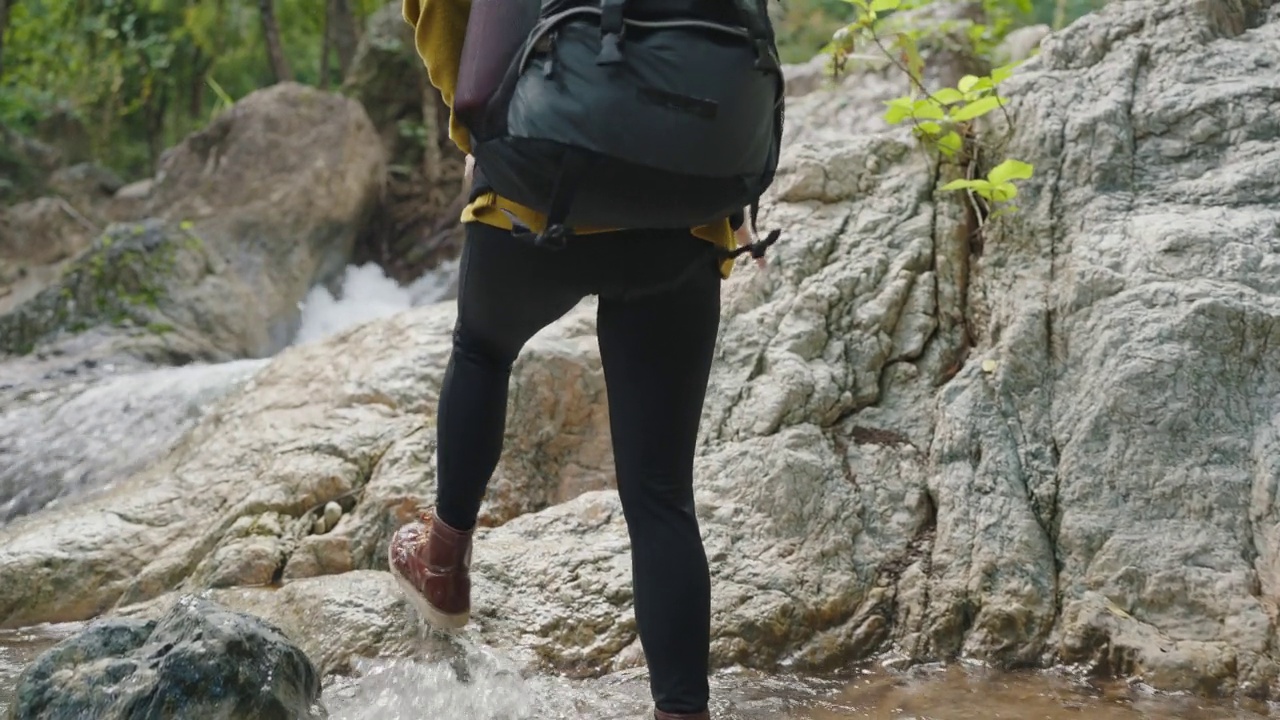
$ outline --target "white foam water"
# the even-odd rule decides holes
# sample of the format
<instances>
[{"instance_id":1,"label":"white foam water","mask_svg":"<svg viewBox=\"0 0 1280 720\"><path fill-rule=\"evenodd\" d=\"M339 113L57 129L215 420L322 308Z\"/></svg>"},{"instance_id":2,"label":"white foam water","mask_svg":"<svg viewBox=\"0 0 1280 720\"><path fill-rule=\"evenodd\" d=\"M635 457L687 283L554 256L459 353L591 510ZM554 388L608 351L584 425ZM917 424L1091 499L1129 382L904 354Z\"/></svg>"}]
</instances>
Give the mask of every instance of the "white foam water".
<instances>
[{"instance_id":1,"label":"white foam water","mask_svg":"<svg viewBox=\"0 0 1280 720\"><path fill-rule=\"evenodd\" d=\"M405 287L387 276L376 264L354 265L346 267L338 296L321 286L314 287L301 304L300 328L294 340L295 344L310 343L358 325L395 314L408 309L438 302L447 296L457 269L457 261L453 260L429 272Z\"/></svg>"}]
</instances>

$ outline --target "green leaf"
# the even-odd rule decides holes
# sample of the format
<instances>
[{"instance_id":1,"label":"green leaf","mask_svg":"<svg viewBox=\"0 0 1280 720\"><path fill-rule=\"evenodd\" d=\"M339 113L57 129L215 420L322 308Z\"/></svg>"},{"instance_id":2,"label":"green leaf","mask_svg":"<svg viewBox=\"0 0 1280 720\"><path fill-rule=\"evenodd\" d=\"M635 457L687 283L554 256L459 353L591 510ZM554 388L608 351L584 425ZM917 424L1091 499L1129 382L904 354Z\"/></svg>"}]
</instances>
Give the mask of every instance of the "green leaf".
<instances>
[{"instance_id":1,"label":"green leaf","mask_svg":"<svg viewBox=\"0 0 1280 720\"><path fill-rule=\"evenodd\" d=\"M931 136L939 135L942 131L942 127L937 122L929 121L918 123L917 128L923 132Z\"/></svg>"},{"instance_id":2,"label":"green leaf","mask_svg":"<svg viewBox=\"0 0 1280 720\"><path fill-rule=\"evenodd\" d=\"M895 125L900 123L911 116L913 108L913 102L911 98L907 97L900 97L886 102L888 109L884 116L885 121L891 125Z\"/></svg>"},{"instance_id":3,"label":"green leaf","mask_svg":"<svg viewBox=\"0 0 1280 720\"><path fill-rule=\"evenodd\" d=\"M954 88L945 88L933 93L933 99L939 103L946 105L953 104L965 100L964 95L961 91Z\"/></svg>"},{"instance_id":4,"label":"green leaf","mask_svg":"<svg viewBox=\"0 0 1280 720\"><path fill-rule=\"evenodd\" d=\"M915 102L912 109L912 116L919 120L941 120L945 119L946 115L942 107L928 99L922 99Z\"/></svg>"},{"instance_id":5,"label":"green leaf","mask_svg":"<svg viewBox=\"0 0 1280 720\"><path fill-rule=\"evenodd\" d=\"M1011 183L1006 182L993 185L991 192L991 199L1000 202L1011 200L1017 196L1018 192L1017 187Z\"/></svg>"},{"instance_id":6,"label":"green leaf","mask_svg":"<svg viewBox=\"0 0 1280 720\"><path fill-rule=\"evenodd\" d=\"M871 0L870 6L870 10L874 12L887 12L898 9L901 3L901 0Z\"/></svg>"},{"instance_id":7,"label":"green leaf","mask_svg":"<svg viewBox=\"0 0 1280 720\"><path fill-rule=\"evenodd\" d=\"M988 96L967 104L961 108L952 113L953 120L960 122L968 121L982 116L1004 104L1004 99L997 96Z\"/></svg>"},{"instance_id":8,"label":"green leaf","mask_svg":"<svg viewBox=\"0 0 1280 720\"><path fill-rule=\"evenodd\" d=\"M937 140L938 144L943 153L949 157L953 157L960 152L963 146L963 141L957 132L951 131Z\"/></svg>"},{"instance_id":9,"label":"green leaf","mask_svg":"<svg viewBox=\"0 0 1280 720\"><path fill-rule=\"evenodd\" d=\"M1030 179L1034 173L1034 167L1030 164L1012 159L1008 159L1001 163L990 171L987 178L994 184L999 185L1014 180Z\"/></svg>"},{"instance_id":10,"label":"green leaf","mask_svg":"<svg viewBox=\"0 0 1280 720\"><path fill-rule=\"evenodd\" d=\"M983 77L978 79L971 90L966 93L966 99L972 101L987 95L991 92L994 87L994 83L990 77Z\"/></svg>"},{"instance_id":11,"label":"green leaf","mask_svg":"<svg viewBox=\"0 0 1280 720\"><path fill-rule=\"evenodd\" d=\"M1016 68L1019 63L1013 63L996 68L992 71L991 78L993 85L998 84L1006 80L1014 74Z\"/></svg>"},{"instance_id":12,"label":"green leaf","mask_svg":"<svg viewBox=\"0 0 1280 720\"><path fill-rule=\"evenodd\" d=\"M968 93L972 91L980 79L973 75L967 75L962 77L958 84L958 87L961 92Z\"/></svg>"},{"instance_id":13,"label":"green leaf","mask_svg":"<svg viewBox=\"0 0 1280 720\"><path fill-rule=\"evenodd\" d=\"M971 189L980 194L984 194L990 191L992 186L988 181L980 179L971 180L965 179L959 179L951 182L943 186L942 190L947 191Z\"/></svg>"},{"instance_id":14,"label":"green leaf","mask_svg":"<svg viewBox=\"0 0 1280 720\"><path fill-rule=\"evenodd\" d=\"M912 115L910 109L899 106L890 106L884 115L884 119L889 125L898 125Z\"/></svg>"}]
</instances>

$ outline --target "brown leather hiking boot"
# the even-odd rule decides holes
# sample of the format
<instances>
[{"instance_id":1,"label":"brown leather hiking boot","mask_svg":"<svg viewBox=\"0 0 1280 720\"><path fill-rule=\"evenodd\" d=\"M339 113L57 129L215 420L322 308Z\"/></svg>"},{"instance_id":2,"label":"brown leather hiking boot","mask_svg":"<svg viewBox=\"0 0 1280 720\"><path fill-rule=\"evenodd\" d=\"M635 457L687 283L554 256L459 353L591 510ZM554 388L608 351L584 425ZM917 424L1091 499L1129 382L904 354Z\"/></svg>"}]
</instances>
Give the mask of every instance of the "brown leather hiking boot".
<instances>
[{"instance_id":1,"label":"brown leather hiking boot","mask_svg":"<svg viewBox=\"0 0 1280 720\"><path fill-rule=\"evenodd\" d=\"M391 572L414 607L427 622L438 629L453 630L467 625L470 613L470 572L472 531L458 531L442 522L431 512L421 514L420 521L404 525L393 536L388 547L388 559Z\"/></svg>"},{"instance_id":2,"label":"brown leather hiking boot","mask_svg":"<svg viewBox=\"0 0 1280 720\"><path fill-rule=\"evenodd\" d=\"M710 720L710 716L709 711L703 711L699 713L687 714L680 714L668 713L655 708L655 720Z\"/></svg>"}]
</instances>

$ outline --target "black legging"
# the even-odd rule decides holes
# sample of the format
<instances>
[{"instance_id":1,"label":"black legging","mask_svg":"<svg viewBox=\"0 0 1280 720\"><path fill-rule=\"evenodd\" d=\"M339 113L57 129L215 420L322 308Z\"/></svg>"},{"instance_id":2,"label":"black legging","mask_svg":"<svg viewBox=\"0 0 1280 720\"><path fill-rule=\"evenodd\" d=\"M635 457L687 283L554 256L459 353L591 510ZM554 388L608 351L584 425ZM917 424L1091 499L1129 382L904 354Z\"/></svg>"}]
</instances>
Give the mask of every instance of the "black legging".
<instances>
[{"instance_id":1,"label":"black legging","mask_svg":"<svg viewBox=\"0 0 1280 720\"><path fill-rule=\"evenodd\" d=\"M635 613L656 707L670 713L693 713L707 709L710 590L708 566L694 510L692 476L696 439L719 324L720 278L710 244L684 231L631 231L577 237L559 251L536 248L500 229L472 222L468 227L460 268L458 317L452 353L439 399L437 511L443 522L464 531L474 526L486 488L502 451L510 371L519 351L534 334L569 311L587 295L599 295L597 332L605 379L618 489L631 541ZM671 278L686 278L672 287Z\"/></svg>"}]
</instances>

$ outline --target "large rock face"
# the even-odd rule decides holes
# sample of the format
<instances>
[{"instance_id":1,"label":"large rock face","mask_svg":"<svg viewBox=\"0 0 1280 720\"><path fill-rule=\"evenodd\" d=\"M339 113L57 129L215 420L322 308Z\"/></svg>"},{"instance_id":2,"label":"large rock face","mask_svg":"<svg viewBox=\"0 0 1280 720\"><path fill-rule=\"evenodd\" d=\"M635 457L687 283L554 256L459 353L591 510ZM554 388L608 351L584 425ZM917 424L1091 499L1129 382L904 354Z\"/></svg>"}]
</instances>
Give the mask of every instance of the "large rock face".
<instances>
[{"instance_id":1,"label":"large rock face","mask_svg":"<svg viewBox=\"0 0 1280 720\"><path fill-rule=\"evenodd\" d=\"M376 204L385 169L384 156L368 117L356 102L294 84L281 84L250 95L164 156L149 195L135 200L138 222L111 226L54 284L0 317L0 353L22 354L89 330L105 335L103 356L123 354L164 361L218 360L269 355L286 345L297 325L298 303L315 283L337 273L345 265L360 231Z\"/></svg>"},{"instance_id":2,"label":"large rock face","mask_svg":"<svg viewBox=\"0 0 1280 720\"><path fill-rule=\"evenodd\" d=\"M384 179L385 161L371 122L358 102L297 85L285 83L250 95L165 155L155 180L109 197L112 178L89 165L56 172L49 183L65 196L41 198L0 212L0 357L10 356L0 377L0 524L53 500L120 480L167 452L212 400L238 386L254 365L226 365L209 369L192 361L218 362L271 355L291 340L299 322L299 304L315 284L337 274L351 257L355 241L374 211ZM95 224L118 219L94 237Z\"/></svg>"},{"instance_id":3,"label":"large rock face","mask_svg":"<svg viewBox=\"0 0 1280 720\"><path fill-rule=\"evenodd\" d=\"M101 621L43 653L19 678L15 701L9 716L16 720L74 720L90 717L106 720L140 720L159 717L207 718L211 720L301 720L321 717L317 704L320 694L319 676L309 659L276 628L254 617L232 612L207 601L190 598L173 604L160 620L116 619Z\"/></svg>"},{"instance_id":4,"label":"large rock face","mask_svg":"<svg viewBox=\"0 0 1280 720\"><path fill-rule=\"evenodd\" d=\"M213 406L167 457L93 500L19 518L0 530L0 627L89 617L117 604L148 600L170 589L244 586L384 565L388 536L434 496L434 403L448 354L453 306L430 306L341 334L332 340L291 347L243 383L242 391ZM518 364L513 384L508 457L484 513L495 523L610 484L611 465L602 455L601 438L606 435L598 357L586 307L536 338ZM339 516L318 531L316 522L330 503L338 504Z\"/></svg>"},{"instance_id":5,"label":"large rock face","mask_svg":"<svg viewBox=\"0 0 1280 720\"><path fill-rule=\"evenodd\" d=\"M1018 200L1022 210L976 233L964 197L938 190L955 169L932 167L909 139L880 126L875 103L897 89L872 79L796 97L789 110L791 141L763 225L788 231L765 274L745 265L725 286L723 331L701 433L696 492L714 575L714 663L812 670L888 651L909 662L966 656L1014 666L1076 661L1098 671L1138 675L1161 688L1276 693L1275 602L1280 589L1280 473L1276 465L1280 308L1275 271L1280 254L1280 8L1272 1L1129 0L1054 35L1009 85L1015 129L1005 152L1038 168ZM388 533L432 499L434 442L432 409L447 355L452 309L423 308L284 353L206 416L163 462L86 505L43 512L0 529L0 625L81 618L146 600L128 612L155 612L175 591L217 586L220 599L319 635L318 618L345 618L352 640L300 639L337 669L352 655L405 652L396 630L404 617L381 572ZM476 544L474 637L561 669L592 674L642 663L632 619L627 534L610 476L589 304L537 338L515 369L506 456ZM357 585L356 610L320 601L327 586L346 598ZM248 589L281 580L293 595ZM340 520L317 522L330 502Z\"/></svg>"},{"instance_id":6,"label":"large rock face","mask_svg":"<svg viewBox=\"0 0 1280 720\"><path fill-rule=\"evenodd\" d=\"M1269 339L1280 327L1280 243L1280 6L1270 1L1238 0L1220 3L1126 3L1046 41L1040 61L1009 90L1022 97L1011 154L1035 158L1042 175L1020 202L1026 211L997 227L976 264L970 306L986 357L999 362L998 371L944 391L945 442L935 452L952 458L941 480L958 489L985 484L1021 509L1022 530L1007 523L1001 533L1014 552L1004 552L996 582L1012 601L1021 596L1026 618L1051 631L1034 635L1049 652L1116 672L1144 674L1158 683L1264 692L1276 680L1277 493L1280 474L1272 458L1280 409L1280 355ZM973 525L946 538L952 549L946 566L965 567L959 547L990 537ZM1018 568L1036 559L1052 582L1033 594Z\"/></svg>"}]
</instances>

